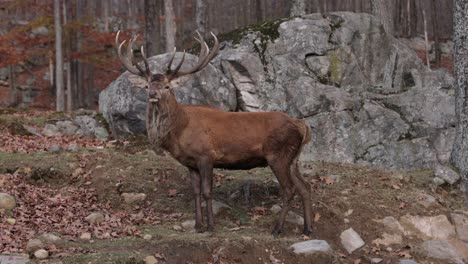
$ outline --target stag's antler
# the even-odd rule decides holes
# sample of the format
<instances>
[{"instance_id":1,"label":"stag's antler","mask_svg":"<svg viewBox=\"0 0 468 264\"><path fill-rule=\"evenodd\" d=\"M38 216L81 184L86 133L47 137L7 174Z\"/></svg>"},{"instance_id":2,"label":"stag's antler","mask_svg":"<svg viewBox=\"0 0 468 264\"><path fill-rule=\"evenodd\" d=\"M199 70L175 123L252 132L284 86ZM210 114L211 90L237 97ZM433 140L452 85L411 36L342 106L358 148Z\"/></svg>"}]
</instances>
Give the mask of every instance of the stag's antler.
<instances>
[{"instance_id":1,"label":"stag's antler","mask_svg":"<svg viewBox=\"0 0 468 264\"><path fill-rule=\"evenodd\" d=\"M167 66L166 75L170 80L179 77L197 72L204 68L218 53L220 47L219 42L215 34L210 32L214 39L214 43L213 48L211 52L207 44L204 40L200 33L197 30L197 34L199 38L194 38L199 42L201 46L201 50L199 56L198 61L196 65L190 69L186 71L179 71L184 61L185 57L185 50L181 60L174 70L170 69L176 53L176 48L175 48L172 56Z\"/></svg>"},{"instance_id":2,"label":"stag's antler","mask_svg":"<svg viewBox=\"0 0 468 264\"><path fill-rule=\"evenodd\" d=\"M125 39L122 43L119 43L119 37L120 31L118 31L116 35L115 42L116 48L117 46L118 54L119 58L126 69L130 72L136 75L147 78L152 75L151 73L144 50L142 45L140 50L142 54L143 59L145 66L145 70L136 62L134 57L132 48L134 43L138 36L138 34L131 38L127 46L127 50L125 56L122 55L122 48L126 41Z\"/></svg>"}]
</instances>

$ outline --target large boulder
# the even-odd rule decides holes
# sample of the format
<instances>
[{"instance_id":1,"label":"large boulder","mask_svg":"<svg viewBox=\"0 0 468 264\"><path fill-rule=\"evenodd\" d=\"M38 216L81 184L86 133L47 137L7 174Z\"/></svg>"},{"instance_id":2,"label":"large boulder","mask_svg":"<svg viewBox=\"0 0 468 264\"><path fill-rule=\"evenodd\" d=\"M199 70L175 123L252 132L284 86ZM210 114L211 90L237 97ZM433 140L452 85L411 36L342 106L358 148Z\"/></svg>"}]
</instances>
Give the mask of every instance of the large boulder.
<instances>
[{"instance_id":1,"label":"large boulder","mask_svg":"<svg viewBox=\"0 0 468 264\"><path fill-rule=\"evenodd\" d=\"M248 27L225 35L220 53L206 69L192 77L186 77L174 83L176 95L182 104L206 104L232 111L283 111L294 117L304 119L312 129L312 142L304 148L302 160L318 160L361 163L399 169L430 168L448 161L454 136L455 117L453 79L446 71L430 71L411 49L385 32L378 19L368 14L338 12L325 15L314 14ZM118 136L144 132L145 104L146 95L126 72L101 93L100 106L114 133ZM160 55L150 59L153 70L162 70L169 55ZM188 64L196 62L195 56L188 56Z\"/></svg>"}]
</instances>

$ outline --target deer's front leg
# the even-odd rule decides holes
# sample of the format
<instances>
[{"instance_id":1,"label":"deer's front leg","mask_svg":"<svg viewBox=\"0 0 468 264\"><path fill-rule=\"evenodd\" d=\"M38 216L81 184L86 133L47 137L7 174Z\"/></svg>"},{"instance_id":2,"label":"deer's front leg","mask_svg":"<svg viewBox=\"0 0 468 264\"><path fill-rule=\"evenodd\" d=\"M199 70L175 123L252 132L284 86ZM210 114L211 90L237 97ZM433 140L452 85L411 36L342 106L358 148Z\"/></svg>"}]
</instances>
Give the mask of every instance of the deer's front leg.
<instances>
[{"instance_id":1,"label":"deer's front leg","mask_svg":"<svg viewBox=\"0 0 468 264\"><path fill-rule=\"evenodd\" d=\"M202 225L203 220L202 216L201 207L201 178L199 172L195 170L189 168L189 173L191 180L194 195L195 205L195 231L200 232Z\"/></svg>"},{"instance_id":2,"label":"deer's front leg","mask_svg":"<svg viewBox=\"0 0 468 264\"><path fill-rule=\"evenodd\" d=\"M213 168L213 164L211 160L206 158L200 160L199 165L199 170L201 178L202 184L202 192L206 203L207 219L207 231L211 233L214 229L214 221L212 205L212 184Z\"/></svg>"}]
</instances>

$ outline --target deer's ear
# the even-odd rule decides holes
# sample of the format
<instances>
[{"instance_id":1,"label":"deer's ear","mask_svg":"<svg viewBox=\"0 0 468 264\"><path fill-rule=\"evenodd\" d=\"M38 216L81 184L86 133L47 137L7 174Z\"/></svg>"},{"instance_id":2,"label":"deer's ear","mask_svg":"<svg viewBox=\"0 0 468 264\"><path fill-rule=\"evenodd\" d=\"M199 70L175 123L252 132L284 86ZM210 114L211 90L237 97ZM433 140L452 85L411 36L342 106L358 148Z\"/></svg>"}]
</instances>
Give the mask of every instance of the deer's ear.
<instances>
[{"instance_id":1,"label":"deer's ear","mask_svg":"<svg viewBox=\"0 0 468 264\"><path fill-rule=\"evenodd\" d=\"M130 75L128 78L131 84L139 88L146 88L147 84L147 80L145 78L135 75Z\"/></svg>"}]
</instances>

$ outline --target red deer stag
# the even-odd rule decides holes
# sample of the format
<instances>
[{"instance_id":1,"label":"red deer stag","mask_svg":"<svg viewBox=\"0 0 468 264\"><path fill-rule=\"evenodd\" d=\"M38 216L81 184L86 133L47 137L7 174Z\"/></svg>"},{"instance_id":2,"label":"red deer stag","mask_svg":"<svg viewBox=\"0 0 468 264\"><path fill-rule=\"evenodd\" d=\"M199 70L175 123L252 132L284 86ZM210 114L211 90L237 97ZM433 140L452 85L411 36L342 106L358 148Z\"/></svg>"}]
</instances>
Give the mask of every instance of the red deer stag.
<instances>
[{"instance_id":1,"label":"red deer stag","mask_svg":"<svg viewBox=\"0 0 468 264\"><path fill-rule=\"evenodd\" d=\"M196 221L195 228L198 232L202 227L201 194L206 201L207 221L207 231L213 231L214 225L212 206L212 192L213 168L236 169L243 170L269 166L281 185L283 206L272 232L275 236L282 232L286 215L290 208L289 204L297 191L301 194L304 210L304 234L310 235L312 221L310 196L307 184L299 173L297 160L303 146L311 140L310 128L302 121L292 118L281 112L259 112L255 113L237 112L228 112L205 106L186 106L178 103L171 86L171 80L200 71L218 54L220 44L213 32L214 45L211 51L199 33L196 39L202 46L196 65L188 70L181 71L185 56L185 51L175 69L170 68L176 54L175 49L164 73L151 73L143 47L141 49L143 65L138 64L134 58L132 48L136 37L130 39L125 56L121 52L126 41L119 43L119 32L115 40L120 60L128 71L145 79L148 94L146 124L150 144L157 145L169 152L175 159L188 168L194 193Z\"/></svg>"}]
</instances>

